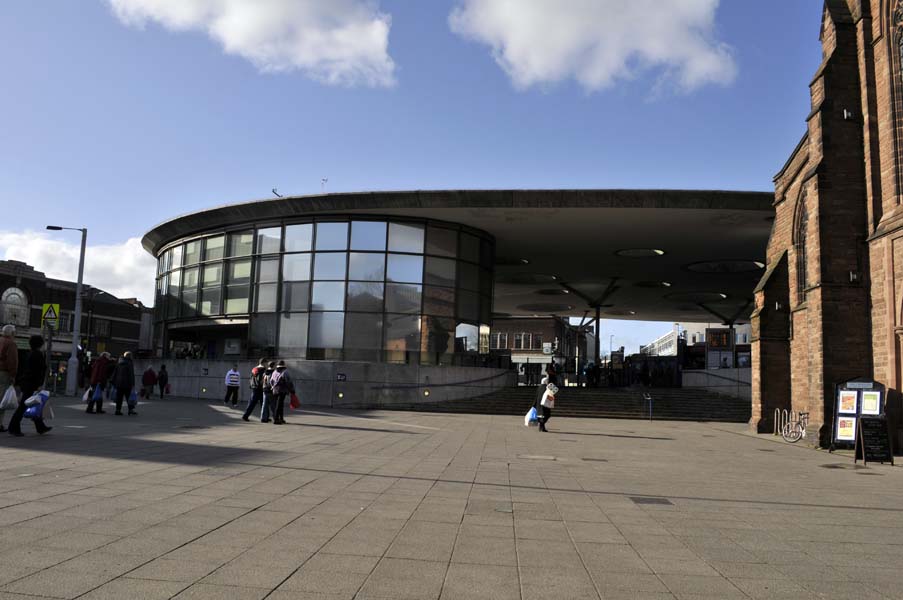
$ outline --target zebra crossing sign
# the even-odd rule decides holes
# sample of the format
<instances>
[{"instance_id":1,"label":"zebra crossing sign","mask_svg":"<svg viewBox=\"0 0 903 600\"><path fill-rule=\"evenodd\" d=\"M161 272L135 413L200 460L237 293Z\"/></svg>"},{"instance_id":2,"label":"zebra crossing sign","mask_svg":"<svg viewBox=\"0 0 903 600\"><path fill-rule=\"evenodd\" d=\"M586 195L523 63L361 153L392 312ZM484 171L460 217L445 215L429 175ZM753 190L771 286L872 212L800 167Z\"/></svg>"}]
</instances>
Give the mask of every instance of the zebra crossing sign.
<instances>
[{"instance_id":1,"label":"zebra crossing sign","mask_svg":"<svg viewBox=\"0 0 903 600\"><path fill-rule=\"evenodd\" d=\"M60 304L43 304L42 311L42 319L41 324L42 328L47 327L54 330L58 329L60 310Z\"/></svg>"}]
</instances>

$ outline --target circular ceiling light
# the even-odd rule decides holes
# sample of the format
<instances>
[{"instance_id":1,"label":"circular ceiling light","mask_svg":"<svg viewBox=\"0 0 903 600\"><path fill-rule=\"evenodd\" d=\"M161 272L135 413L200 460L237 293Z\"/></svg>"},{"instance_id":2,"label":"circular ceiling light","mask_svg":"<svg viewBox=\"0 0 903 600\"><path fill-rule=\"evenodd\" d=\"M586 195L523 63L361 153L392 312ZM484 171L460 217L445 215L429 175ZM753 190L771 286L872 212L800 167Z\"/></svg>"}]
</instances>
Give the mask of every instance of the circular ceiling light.
<instances>
[{"instance_id":1,"label":"circular ceiling light","mask_svg":"<svg viewBox=\"0 0 903 600\"><path fill-rule=\"evenodd\" d=\"M567 289L557 288L551 288L549 289L544 289L536 290L534 293L538 295L551 296L560 296L567 295L570 293Z\"/></svg>"},{"instance_id":2,"label":"circular ceiling light","mask_svg":"<svg viewBox=\"0 0 903 600\"><path fill-rule=\"evenodd\" d=\"M646 288L668 288L672 285L670 282L662 281L639 281L634 284L635 287Z\"/></svg>"},{"instance_id":3,"label":"circular ceiling light","mask_svg":"<svg viewBox=\"0 0 903 600\"><path fill-rule=\"evenodd\" d=\"M568 304L552 303L536 303L534 304L529 304L519 305L518 309L533 313L550 313L563 312L573 310L573 306Z\"/></svg>"},{"instance_id":4,"label":"circular ceiling light","mask_svg":"<svg viewBox=\"0 0 903 600\"><path fill-rule=\"evenodd\" d=\"M501 283L522 284L545 284L554 283L557 279L556 275L535 273L510 273L508 274L501 274L497 276L496 280Z\"/></svg>"},{"instance_id":5,"label":"circular ceiling light","mask_svg":"<svg viewBox=\"0 0 903 600\"><path fill-rule=\"evenodd\" d=\"M664 297L669 300L680 302L706 303L719 302L724 300L728 297L726 294L718 292L678 292L665 295Z\"/></svg>"},{"instance_id":6,"label":"circular ceiling light","mask_svg":"<svg viewBox=\"0 0 903 600\"><path fill-rule=\"evenodd\" d=\"M665 250L650 248L634 248L630 249L621 249L614 252L618 256L630 258L637 258L658 257L665 254Z\"/></svg>"},{"instance_id":7,"label":"circular ceiling light","mask_svg":"<svg viewBox=\"0 0 903 600\"><path fill-rule=\"evenodd\" d=\"M686 270L693 272L711 274L725 274L744 273L760 271L765 267L764 263L753 260L733 260L726 260L704 261L689 264L685 266Z\"/></svg>"},{"instance_id":8,"label":"circular ceiling light","mask_svg":"<svg viewBox=\"0 0 903 600\"><path fill-rule=\"evenodd\" d=\"M528 259L511 257L496 257L495 262L496 266L522 266L527 265L531 262Z\"/></svg>"},{"instance_id":9,"label":"circular ceiling light","mask_svg":"<svg viewBox=\"0 0 903 600\"><path fill-rule=\"evenodd\" d=\"M610 310L605 312L605 314L615 316L632 316L636 315L636 312L631 310L617 309L615 310Z\"/></svg>"}]
</instances>

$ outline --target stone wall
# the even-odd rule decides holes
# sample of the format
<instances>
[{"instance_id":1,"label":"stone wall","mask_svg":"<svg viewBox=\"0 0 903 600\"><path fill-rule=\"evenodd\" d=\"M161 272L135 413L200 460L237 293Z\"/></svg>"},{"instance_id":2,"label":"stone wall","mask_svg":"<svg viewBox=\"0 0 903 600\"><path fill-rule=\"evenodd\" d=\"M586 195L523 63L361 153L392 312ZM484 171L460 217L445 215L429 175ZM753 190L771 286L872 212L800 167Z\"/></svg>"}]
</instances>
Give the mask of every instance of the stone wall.
<instances>
[{"instance_id":1,"label":"stone wall","mask_svg":"<svg viewBox=\"0 0 903 600\"><path fill-rule=\"evenodd\" d=\"M751 400L751 368L722 369L692 370L682 370L682 388L698 388L717 393L747 400Z\"/></svg>"},{"instance_id":2,"label":"stone wall","mask_svg":"<svg viewBox=\"0 0 903 600\"><path fill-rule=\"evenodd\" d=\"M330 407L361 408L375 408L416 402L426 403L477 397L514 383L516 374L510 370L470 367L436 366L416 366L376 363L287 360L286 362L302 404ZM161 363L166 365L173 396L210 400L223 398L225 394L225 373L236 363L242 375L241 400L249 399L248 376L256 361L193 360L135 360L135 371L138 379L149 363L157 371Z\"/></svg>"}]
</instances>

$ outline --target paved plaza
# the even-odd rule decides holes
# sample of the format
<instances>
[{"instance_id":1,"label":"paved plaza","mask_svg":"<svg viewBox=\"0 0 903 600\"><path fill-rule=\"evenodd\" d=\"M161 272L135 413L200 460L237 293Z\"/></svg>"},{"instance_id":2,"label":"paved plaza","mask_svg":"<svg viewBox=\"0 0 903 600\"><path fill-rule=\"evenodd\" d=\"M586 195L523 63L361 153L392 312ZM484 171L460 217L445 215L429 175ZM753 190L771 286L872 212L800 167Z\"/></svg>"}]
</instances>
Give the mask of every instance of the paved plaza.
<instances>
[{"instance_id":1,"label":"paved plaza","mask_svg":"<svg viewBox=\"0 0 903 600\"><path fill-rule=\"evenodd\" d=\"M238 411L197 400L168 400L139 405L139 416L85 415L79 402L56 402L53 433L40 438L26 421L26 438L0 437L0 600L50 598L119 599L268 599L279 600L403 599L682 598L903 598L900 568L903 563L903 468L886 466L854 467L851 459L747 434L741 425L553 418L543 435L516 417L393 412L290 411L287 426L242 422Z\"/></svg>"}]
</instances>

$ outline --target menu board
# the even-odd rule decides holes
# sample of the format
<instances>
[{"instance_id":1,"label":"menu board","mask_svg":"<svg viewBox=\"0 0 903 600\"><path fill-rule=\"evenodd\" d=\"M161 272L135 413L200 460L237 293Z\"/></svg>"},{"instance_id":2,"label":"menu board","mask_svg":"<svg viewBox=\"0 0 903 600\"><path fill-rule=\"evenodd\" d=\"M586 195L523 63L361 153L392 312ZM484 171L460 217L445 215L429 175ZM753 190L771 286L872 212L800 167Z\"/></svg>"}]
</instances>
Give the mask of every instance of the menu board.
<instances>
[{"instance_id":1,"label":"menu board","mask_svg":"<svg viewBox=\"0 0 903 600\"><path fill-rule=\"evenodd\" d=\"M856 433L857 417L838 416L837 420L836 439L840 441L856 441Z\"/></svg>"},{"instance_id":2,"label":"menu board","mask_svg":"<svg viewBox=\"0 0 903 600\"><path fill-rule=\"evenodd\" d=\"M861 414L866 415L879 415L881 412L881 391L870 391L863 391L862 393Z\"/></svg>"},{"instance_id":3,"label":"menu board","mask_svg":"<svg viewBox=\"0 0 903 600\"><path fill-rule=\"evenodd\" d=\"M857 408L858 392L855 390L840 390L838 397L838 414L857 414Z\"/></svg>"},{"instance_id":4,"label":"menu board","mask_svg":"<svg viewBox=\"0 0 903 600\"><path fill-rule=\"evenodd\" d=\"M881 417L861 417L859 421L859 434L856 444L854 460L862 459L865 464L869 462L888 462L893 465L893 455L888 427L886 419Z\"/></svg>"}]
</instances>

